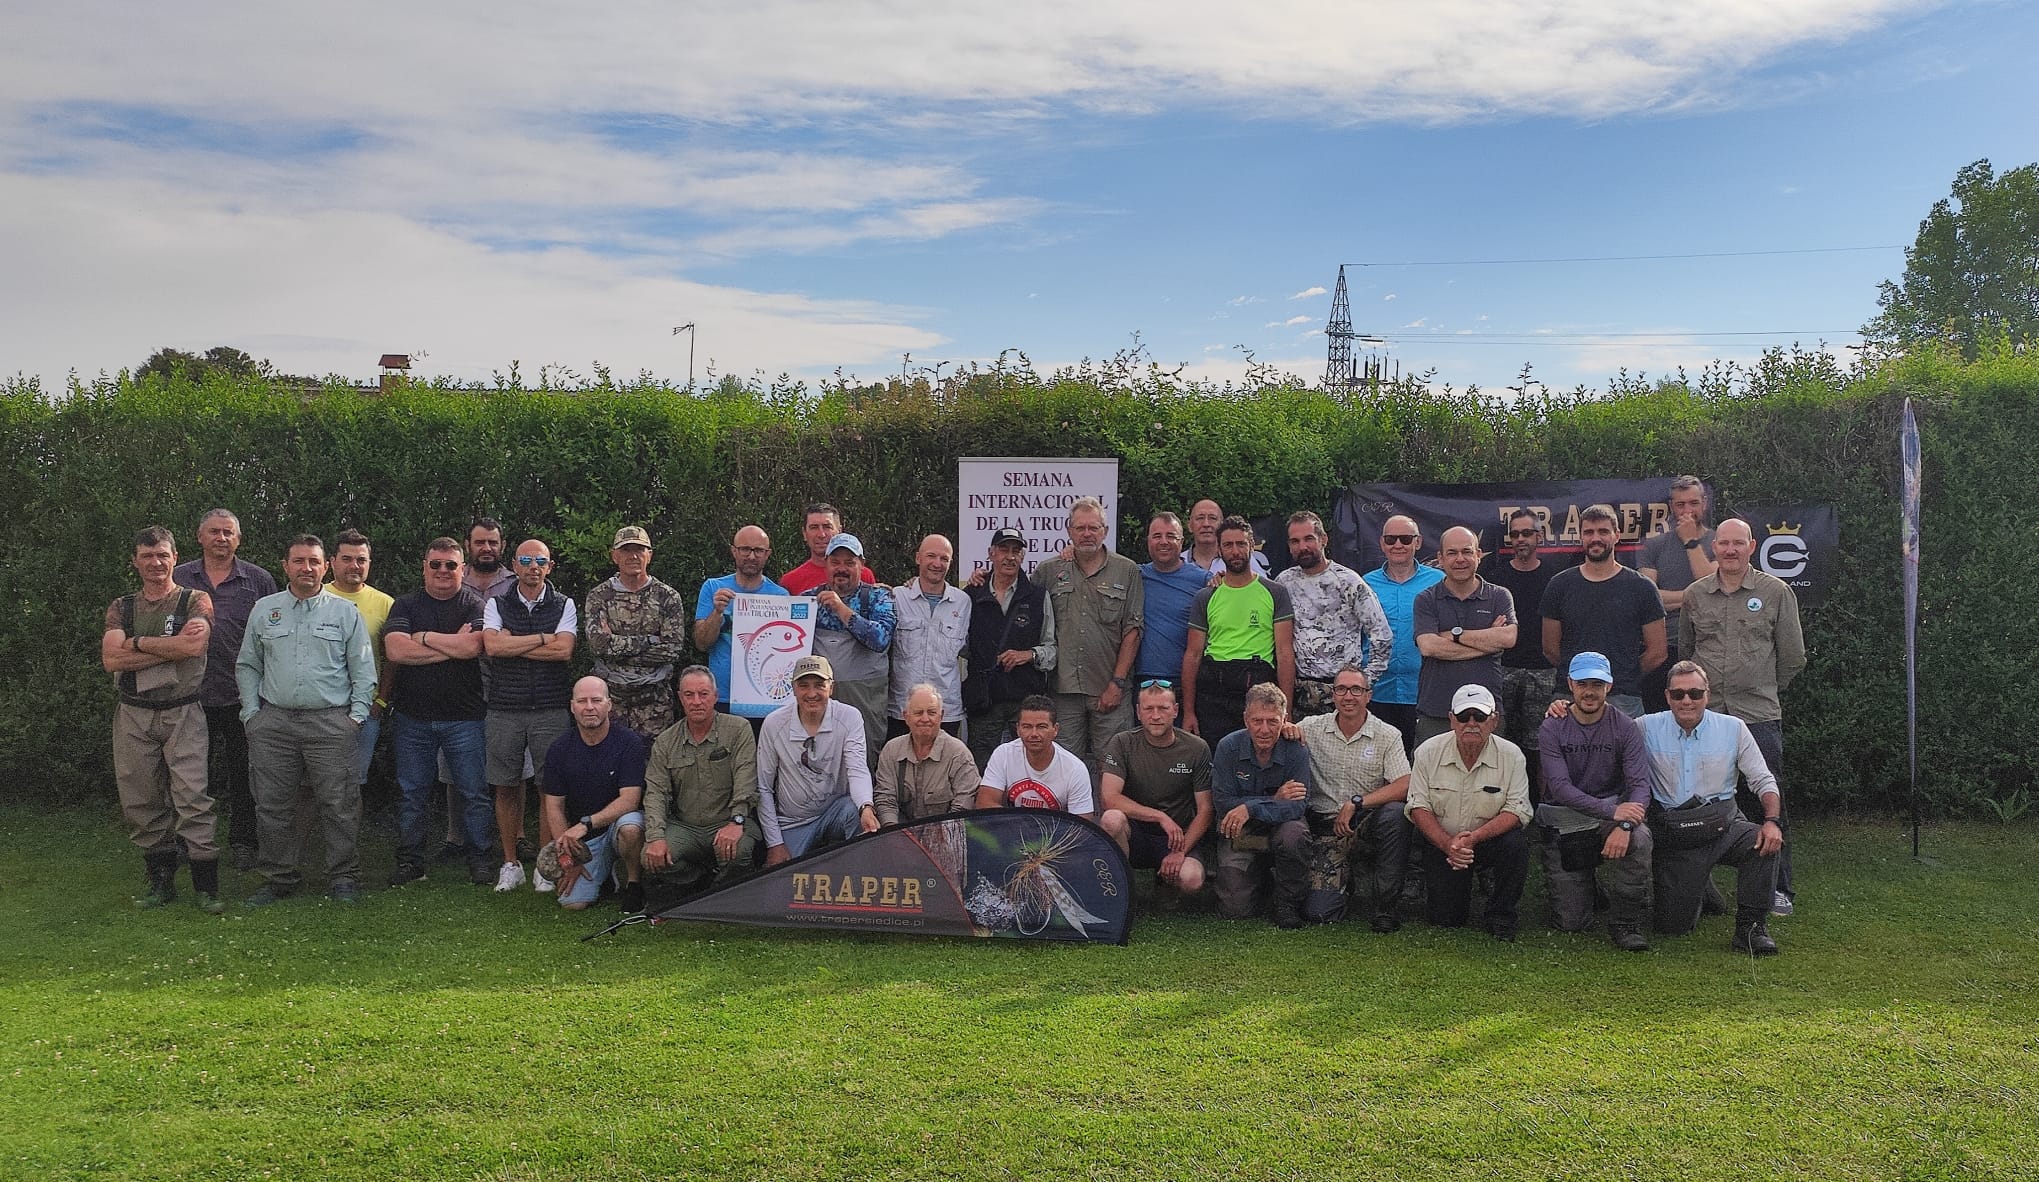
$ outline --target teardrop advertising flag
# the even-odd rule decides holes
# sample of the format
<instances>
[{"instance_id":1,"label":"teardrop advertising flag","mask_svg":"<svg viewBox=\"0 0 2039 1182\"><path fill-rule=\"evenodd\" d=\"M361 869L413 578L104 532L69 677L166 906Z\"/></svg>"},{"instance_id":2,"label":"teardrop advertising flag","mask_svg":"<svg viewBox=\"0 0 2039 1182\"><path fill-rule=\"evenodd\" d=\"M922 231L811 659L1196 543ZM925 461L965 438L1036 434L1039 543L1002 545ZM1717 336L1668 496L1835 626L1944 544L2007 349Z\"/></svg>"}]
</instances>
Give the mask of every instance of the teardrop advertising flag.
<instances>
[{"instance_id":1,"label":"teardrop advertising flag","mask_svg":"<svg viewBox=\"0 0 2039 1182\"><path fill-rule=\"evenodd\" d=\"M1056 811L1018 808L967 811L903 823L809 854L662 911L656 919L839 930L1125 944L1130 932L1131 880L1123 855L1105 832L1086 818Z\"/></svg>"}]
</instances>

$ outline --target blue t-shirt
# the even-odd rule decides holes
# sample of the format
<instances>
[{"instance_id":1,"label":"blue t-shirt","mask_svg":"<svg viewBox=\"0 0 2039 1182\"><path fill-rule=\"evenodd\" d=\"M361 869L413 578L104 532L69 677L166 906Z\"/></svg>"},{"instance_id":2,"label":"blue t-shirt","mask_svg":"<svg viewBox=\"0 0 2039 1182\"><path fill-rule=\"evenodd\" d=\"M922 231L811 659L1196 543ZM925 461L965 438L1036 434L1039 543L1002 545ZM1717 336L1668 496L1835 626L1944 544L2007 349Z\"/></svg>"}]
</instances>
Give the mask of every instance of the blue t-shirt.
<instances>
[{"instance_id":1,"label":"blue t-shirt","mask_svg":"<svg viewBox=\"0 0 2039 1182\"><path fill-rule=\"evenodd\" d=\"M1142 677L1180 678L1186 644L1191 606L1196 596L1210 581L1210 573L1185 560L1174 572L1162 573L1150 562L1139 567L1144 589L1144 624L1135 671Z\"/></svg>"},{"instance_id":2,"label":"blue t-shirt","mask_svg":"<svg viewBox=\"0 0 2039 1182\"><path fill-rule=\"evenodd\" d=\"M730 700L733 645L731 613L725 610L722 630L709 654L708 665L715 678L718 699L726 713L731 711L728 704ZM734 573L705 580L698 594L695 615L697 622L713 613L713 602L717 590L727 588L738 594L788 596L788 592L772 579L766 577L759 589L747 591L739 587ZM743 716L762 717L770 713L773 707L763 706L748 706L733 712Z\"/></svg>"},{"instance_id":3,"label":"blue t-shirt","mask_svg":"<svg viewBox=\"0 0 2039 1182\"><path fill-rule=\"evenodd\" d=\"M544 769L544 790L547 795L563 797L568 824L598 812L616 800L622 788L644 786L648 748L644 740L632 729L613 721L603 742L591 747L581 737L578 726L572 727L548 748Z\"/></svg>"},{"instance_id":4,"label":"blue t-shirt","mask_svg":"<svg viewBox=\"0 0 2039 1182\"><path fill-rule=\"evenodd\" d=\"M1415 642L1414 621L1414 600L1421 592L1443 581L1444 573L1440 568L1419 564L1407 582L1397 582L1387 577L1384 566L1365 573L1363 578L1376 593L1392 629L1394 641L1388 673L1374 686L1372 700L1386 704L1413 705L1416 701L1422 659Z\"/></svg>"}]
</instances>

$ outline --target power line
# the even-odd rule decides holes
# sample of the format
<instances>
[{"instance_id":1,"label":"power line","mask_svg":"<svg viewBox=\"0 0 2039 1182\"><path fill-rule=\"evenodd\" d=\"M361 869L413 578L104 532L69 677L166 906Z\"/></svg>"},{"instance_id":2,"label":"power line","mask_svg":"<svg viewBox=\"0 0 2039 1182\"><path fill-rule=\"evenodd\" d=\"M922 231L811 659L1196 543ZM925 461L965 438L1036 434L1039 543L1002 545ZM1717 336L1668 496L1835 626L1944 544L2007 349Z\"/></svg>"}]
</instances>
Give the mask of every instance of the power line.
<instances>
[{"instance_id":1,"label":"power line","mask_svg":"<svg viewBox=\"0 0 2039 1182\"><path fill-rule=\"evenodd\" d=\"M1619 256L1593 256L1511 259L1418 260L1359 262L1340 265L1358 267L1398 267L1553 264L1681 260L1692 259L1758 257L1900 250L1906 248L1900 245L1855 246L1748 251L1694 252Z\"/></svg>"},{"instance_id":2,"label":"power line","mask_svg":"<svg viewBox=\"0 0 2039 1182\"><path fill-rule=\"evenodd\" d=\"M1820 338L1855 334L1856 329L1823 330L1721 331L1691 331L1667 330L1652 332L1560 333L1424 333L1409 335L1388 335L1386 339L1409 343L1459 340L1501 343L1551 341L1563 342L1611 339L1691 340L1700 338L1777 337Z\"/></svg>"}]
</instances>

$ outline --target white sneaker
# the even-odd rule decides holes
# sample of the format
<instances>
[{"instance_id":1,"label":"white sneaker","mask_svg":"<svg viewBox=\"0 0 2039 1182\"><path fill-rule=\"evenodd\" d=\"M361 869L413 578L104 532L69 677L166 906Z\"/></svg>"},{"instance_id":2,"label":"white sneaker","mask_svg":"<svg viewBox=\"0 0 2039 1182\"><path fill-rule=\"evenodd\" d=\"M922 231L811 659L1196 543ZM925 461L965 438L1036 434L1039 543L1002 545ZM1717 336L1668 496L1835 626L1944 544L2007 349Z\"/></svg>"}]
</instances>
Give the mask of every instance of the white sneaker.
<instances>
[{"instance_id":1,"label":"white sneaker","mask_svg":"<svg viewBox=\"0 0 2039 1182\"><path fill-rule=\"evenodd\" d=\"M520 862L508 861L501 866L494 890L500 893L513 891L525 882L525 872Z\"/></svg>"},{"instance_id":2,"label":"white sneaker","mask_svg":"<svg viewBox=\"0 0 2039 1182\"><path fill-rule=\"evenodd\" d=\"M554 881L546 877L541 873L534 870L531 879L532 889L538 893L552 893L555 889Z\"/></svg>"},{"instance_id":3,"label":"white sneaker","mask_svg":"<svg viewBox=\"0 0 2039 1182\"><path fill-rule=\"evenodd\" d=\"M1792 897L1781 891L1776 891L1773 896L1772 915L1781 916L1791 916L1794 912L1794 905Z\"/></svg>"}]
</instances>

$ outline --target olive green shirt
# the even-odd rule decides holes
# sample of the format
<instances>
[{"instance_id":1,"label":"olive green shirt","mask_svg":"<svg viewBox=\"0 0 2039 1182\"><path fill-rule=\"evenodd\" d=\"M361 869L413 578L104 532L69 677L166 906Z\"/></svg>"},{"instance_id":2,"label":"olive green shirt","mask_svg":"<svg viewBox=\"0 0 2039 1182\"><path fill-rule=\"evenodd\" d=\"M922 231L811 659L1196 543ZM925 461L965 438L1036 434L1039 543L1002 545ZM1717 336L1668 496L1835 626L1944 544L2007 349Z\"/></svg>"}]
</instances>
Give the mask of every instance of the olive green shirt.
<instances>
[{"instance_id":1,"label":"olive green shirt","mask_svg":"<svg viewBox=\"0 0 2039 1182\"><path fill-rule=\"evenodd\" d=\"M1109 552L1096 573L1085 576L1074 559L1054 558L1040 564L1030 578L1044 589L1053 612L1057 650L1053 682L1055 693L1099 696L1112 681L1121 644L1128 633L1137 633L1144 627L1144 588L1137 564L1121 555Z\"/></svg>"},{"instance_id":2,"label":"olive green shirt","mask_svg":"<svg viewBox=\"0 0 2039 1182\"><path fill-rule=\"evenodd\" d=\"M658 735L647 758L643 807L646 841L663 839L669 820L699 827L722 826L739 813L754 821L759 817L756 743L749 724L741 718L717 711L704 742L695 743L684 718Z\"/></svg>"},{"instance_id":3,"label":"olive green shirt","mask_svg":"<svg viewBox=\"0 0 2039 1182\"><path fill-rule=\"evenodd\" d=\"M886 825L973 808L981 777L967 745L945 732L938 731L927 759L914 758L911 735L896 736L882 748L873 781L873 805L880 823Z\"/></svg>"},{"instance_id":4,"label":"olive green shirt","mask_svg":"<svg viewBox=\"0 0 2039 1182\"><path fill-rule=\"evenodd\" d=\"M1686 589L1679 624L1678 650L1706 671L1710 690L1710 708L1752 723L1782 720L1780 693L1805 666L1806 653L1796 597L1789 584L1750 566L1738 591L1730 593L1720 586L1718 572L1693 581Z\"/></svg>"}]
</instances>

